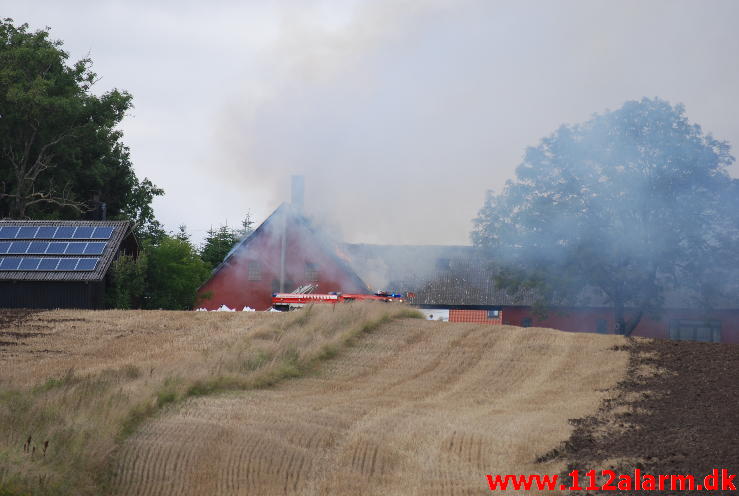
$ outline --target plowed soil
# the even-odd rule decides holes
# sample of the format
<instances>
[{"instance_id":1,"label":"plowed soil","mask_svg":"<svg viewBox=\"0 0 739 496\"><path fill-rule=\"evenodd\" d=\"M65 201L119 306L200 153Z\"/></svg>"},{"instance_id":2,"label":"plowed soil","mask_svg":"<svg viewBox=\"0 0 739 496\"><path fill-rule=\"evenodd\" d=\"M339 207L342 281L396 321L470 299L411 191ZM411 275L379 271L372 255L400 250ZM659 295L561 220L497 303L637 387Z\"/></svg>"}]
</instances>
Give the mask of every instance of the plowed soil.
<instances>
[{"instance_id":1,"label":"plowed soil","mask_svg":"<svg viewBox=\"0 0 739 496\"><path fill-rule=\"evenodd\" d=\"M635 468L645 474L660 475L684 474L694 476L698 484L714 469L726 469L730 475L739 473L739 345L638 339L629 341L630 361L628 377L619 386L617 395L605 402L597 413L575 421L577 428L560 450L550 453L551 457L567 461L569 467L560 474L565 478L573 468L580 471L612 469L618 474L632 474ZM583 492L583 494L613 494L650 495L656 491L621 491ZM665 495L679 495L687 492L668 488L658 493ZM718 490L710 494L738 494L735 490ZM739 474L734 482L739 488Z\"/></svg>"},{"instance_id":2,"label":"plowed soil","mask_svg":"<svg viewBox=\"0 0 739 496\"><path fill-rule=\"evenodd\" d=\"M394 322L362 338L357 344L321 366L318 372L308 377L289 381L274 389L193 399L150 422L122 446L115 465L114 492L120 495L333 495L460 495L489 493L484 474L529 473L558 473L566 464L561 458L537 463L537 457L554 449L574 432L568 419L590 416L626 375L629 355L623 337L555 332L550 330L409 321Z\"/></svg>"}]
</instances>

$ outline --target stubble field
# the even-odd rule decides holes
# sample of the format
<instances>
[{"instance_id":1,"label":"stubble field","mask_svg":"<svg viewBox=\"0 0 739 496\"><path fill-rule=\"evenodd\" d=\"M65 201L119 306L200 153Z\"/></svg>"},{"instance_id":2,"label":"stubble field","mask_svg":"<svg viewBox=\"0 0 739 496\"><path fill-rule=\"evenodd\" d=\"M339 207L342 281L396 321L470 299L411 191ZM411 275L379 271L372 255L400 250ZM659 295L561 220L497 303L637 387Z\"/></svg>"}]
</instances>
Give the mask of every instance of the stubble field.
<instances>
[{"instance_id":1,"label":"stubble field","mask_svg":"<svg viewBox=\"0 0 739 496\"><path fill-rule=\"evenodd\" d=\"M119 495L375 494L394 495L452 495L488 493L485 473L557 473L561 468L560 463L538 464L535 459L569 436L572 428L566 420L593 412L608 389L624 376L628 353L611 349L623 338L561 333L550 330L451 324L409 320L384 325L310 377L293 380L274 389L196 400L146 425L124 445L116 467L115 486Z\"/></svg>"},{"instance_id":2,"label":"stubble field","mask_svg":"<svg viewBox=\"0 0 739 496\"><path fill-rule=\"evenodd\" d=\"M0 476L9 494L114 494L118 495L355 494L479 494L488 492L485 473L556 473L565 467L561 459L540 463L535 460L567 439L574 429L567 420L592 414L627 372L628 354L622 337L563 333L550 330L443 323L407 318L413 311L382 305L360 305L341 308L319 307L290 314L170 312L84 312L62 311L12 315L5 323L5 343L0 349L0 387L4 391ZM21 451L27 435L34 435L35 454ZM40 454L43 439L51 442L46 457Z\"/></svg>"}]
</instances>

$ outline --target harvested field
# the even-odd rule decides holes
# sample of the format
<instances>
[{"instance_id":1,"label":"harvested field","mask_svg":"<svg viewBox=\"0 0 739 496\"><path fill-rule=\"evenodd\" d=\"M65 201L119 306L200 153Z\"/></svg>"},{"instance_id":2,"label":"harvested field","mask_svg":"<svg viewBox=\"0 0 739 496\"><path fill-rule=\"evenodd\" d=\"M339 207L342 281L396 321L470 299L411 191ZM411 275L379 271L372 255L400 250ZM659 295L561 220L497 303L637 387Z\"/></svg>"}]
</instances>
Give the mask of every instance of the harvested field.
<instances>
[{"instance_id":1,"label":"harvested field","mask_svg":"<svg viewBox=\"0 0 739 496\"><path fill-rule=\"evenodd\" d=\"M232 313L210 314L203 312L128 311L86 311L64 310L49 312L18 311L0 311L0 339L8 343L0 344L0 385L31 386L52 378L63 377L70 369L79 375L92 374L107 369L114 369L130 365L149 371L153 368L173 371L181 364L197 359L205 351L214 349L240 336L271 316L263 313Z\"/></svg>"},{"instance_id":2,"label":"harvested field","mask_svg":"<svg viewBox=\"0 0 739 496\"><path fill-rule=\"evenodd\" d=\"M0 345L0 496L31 495L98 495L107 492L111 460L121 442L158 413L191 397L221 392L269 387L282 380L312 371L320 362L333 356L358 337L393 319L421 316L405 306L375 304L310 309L292 314L119 311L0 312L0 330L8 343Z\"/></svg>"},{"instance_id":3,"label":"harvested field","mask_svg":"<svg viewBox=\"0 0 739 496\"><path fill-rule=\"evenodd\" d=\"M548 451L570 436L572 429L567 420L593 413L612 387L625 376L629 353L612 347L626 342L622 337L564 333L550 330L440 323L413 320L385 324L310 376L290 381L273 389L195 399L142 427L121 449L114 473L115 495L195 495L368 494L401 495L424 494L455 495L488 493L485 473L557 473L564 467L562 462L535 463L537 456Z\"/></svg>"},{"instance_id":4,"label":"harvested field","mask_svg":"<svg viewBox=\"0 0 739 496\"><path fill-rule=\"evenodd\" d=\"M565 474L574 467L581 470L613 468L626 474L636 467L648 472L703 475L711 467L739 471L739 346L665 341L529 329L442 323L406 319L411 313L391 305L357 305L282 314L115 311L0 312L0 492L3 496L118 495L445 494L456 495L489 493L484 475L514 473ZM23 451L23 444L32 433L36 453ZM46 439L51 440L48 455L39 454Z\"/></svg>"}]
</instances>

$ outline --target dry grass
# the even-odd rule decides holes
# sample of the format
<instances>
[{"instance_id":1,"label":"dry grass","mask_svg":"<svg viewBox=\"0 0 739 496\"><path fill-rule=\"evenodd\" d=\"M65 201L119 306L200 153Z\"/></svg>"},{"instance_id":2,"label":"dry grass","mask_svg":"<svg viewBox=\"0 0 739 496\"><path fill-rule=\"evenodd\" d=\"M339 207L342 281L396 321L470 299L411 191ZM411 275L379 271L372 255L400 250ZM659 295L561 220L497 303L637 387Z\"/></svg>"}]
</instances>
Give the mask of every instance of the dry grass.
<instances>
[{"instance_id":1,"label":"dry grass","mask_svg":"<svg viewBox=\"0 0 739 496\"><path fill-rule=\"evenodd\" d=\"M262 388L313 369L318 362L331 357L359 335L393 319L419 315L406 307L390 305L349 305L337 307L316 307L289 314L123 311L57 311L37 314L17 329L18 344L0 348L0 495L32 494L37 495L75 494L80 496L98 494L106 490L111 461L121 441L162 409L190 397L223 391ZM22 446L31 434L35 453L26 453ZM47 456L40 454L45 440L50 441Z\"/></svg>"},{"instance_id":2,"label":"dry grass","mask_svg":"<svg viewBox=\"0 0 739 496\"><path fill-rule=\"evenodd\" d=\"M270 389L208 398L192 398L184 407L149 422L124 444L115 463L113 493L128 496L262 495L450 495L489 494L484 474L560 473L562 461L536 463L536 459L568 438L573 428L567 420L592 414L627 370L628 354L621 336L565 333L551 330L401 320L383 326L325 364L316 373Z\"/></svg>"}]
</instances>

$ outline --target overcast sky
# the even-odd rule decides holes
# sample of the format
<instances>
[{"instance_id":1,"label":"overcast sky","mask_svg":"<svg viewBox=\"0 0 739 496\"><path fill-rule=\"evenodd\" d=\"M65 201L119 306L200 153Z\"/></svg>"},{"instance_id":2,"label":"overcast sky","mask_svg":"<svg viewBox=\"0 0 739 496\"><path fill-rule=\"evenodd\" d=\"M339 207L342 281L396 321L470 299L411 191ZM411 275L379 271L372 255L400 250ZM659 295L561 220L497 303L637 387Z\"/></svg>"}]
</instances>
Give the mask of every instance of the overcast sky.
<instances>
[{"instance_id":1,"label":"overcast sky","mask_svg":"<svg viewBox=\"0 0 739 496\"><path fill-rule=\"evenodd\" d=\"M347 241L402 244L468 244L471 225L488 189L499 190L513 175L526 146L534 145L562 124L586 121L593 113L619 108L624 101L656 96L685 105L689 119L735 146L739 145L739 28L739 1L595 1L394 0L256 1L70 1L0 0L0 15L39 28L49 26L75 60L90 55L100 79L96 92L118 87L133 93L135 108L122 124L137 174L166 189L166 196L155 203L156 214L169 230L185 223L197 241L211 225L237 225L247 210L260 222L289 195L289 175L306 175L306 206Z\"/></svg>"}]
</instances>

